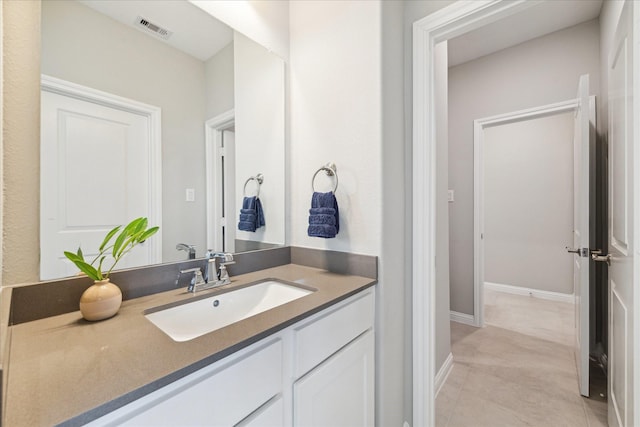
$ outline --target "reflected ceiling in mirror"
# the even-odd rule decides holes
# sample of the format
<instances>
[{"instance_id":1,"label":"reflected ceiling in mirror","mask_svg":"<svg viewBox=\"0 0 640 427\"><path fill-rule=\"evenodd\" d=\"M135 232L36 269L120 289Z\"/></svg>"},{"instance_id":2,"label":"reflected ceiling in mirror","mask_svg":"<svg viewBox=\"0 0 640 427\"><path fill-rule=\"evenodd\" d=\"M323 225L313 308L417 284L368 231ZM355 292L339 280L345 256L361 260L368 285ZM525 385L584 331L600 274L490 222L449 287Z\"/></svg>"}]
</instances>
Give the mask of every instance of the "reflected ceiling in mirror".
<instances>
[{"instance_id":1,"label":"reflected ceiling in mirror","mask_svg":"<svg viewBox=\"0 0 640 427\"><path fill-rule=\"evenodd\" d=\"M186 259L188 254L175 248L180 243L195 246L198 258L208 249L236 252L283 245L284 241L284 64L282 60L188 2L182 1L67 1L42 2L42 74L101 93L160 110L159 151L156 163L143 152L128 149L138 139L104 124L127 123L125 119L100 117L98 125L87 125L87 117L95 118L95 113L77 109L64 121L56 108L41 120L61 122L70 136L65 140L56 139L53 155L41 156L42 179L47 180L46 170L54 163L61 173L41 186L54 189L41 194L41 230L54 229L58 237L41 233L41 259L52 264L53 274L41 275L43 279L75 274L74 267L63 262L63 250L76 250L79 244L88 253L99 245L97 237L85 242L82 237L91 234L103 236L111 228L139 216L149 216L151 223L160 225L162 231L135 255L121 268ZM238 230L238 219L244 196L251 196L255 188L243 186L247 179L260 173L264 176L260 197L264 211L265 225L254 232ZM141 132L154 133L149 124L141 123ZM47 127L42 125L43 154ZM157 180L146 170L160 170ZM149 189L159 187L157 196ZM111 152L111 143L120 147Z\"/></svg>"}]
</instances>

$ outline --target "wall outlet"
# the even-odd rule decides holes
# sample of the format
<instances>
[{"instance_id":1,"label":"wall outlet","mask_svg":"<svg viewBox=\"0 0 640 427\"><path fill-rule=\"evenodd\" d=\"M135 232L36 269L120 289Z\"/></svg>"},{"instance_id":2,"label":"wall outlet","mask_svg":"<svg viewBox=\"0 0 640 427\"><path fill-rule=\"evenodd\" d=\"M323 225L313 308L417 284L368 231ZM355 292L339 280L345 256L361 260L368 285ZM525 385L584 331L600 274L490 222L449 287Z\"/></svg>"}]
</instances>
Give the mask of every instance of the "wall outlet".
<instances>
[{"instance_id":1,"label":"wall outlet","mask_svg":"<svg viewBox=\"0 0 640 427\"><path fill-rule=\"evenodd\" d=\"M454 202L454 190L450 190L452 189L448 190L448 202Z\"/></svg>"},{"instance_id":2,"label":"wall outlet","mask_svg":"<svg viewBox=\"0 0 640 427\"><path fill-rule=\"evenodd\" d=\"M188 202L194 202L195 200L195 189L189 188L188 187L185 191L185 201Z\"/></svg>"}]
</instances>

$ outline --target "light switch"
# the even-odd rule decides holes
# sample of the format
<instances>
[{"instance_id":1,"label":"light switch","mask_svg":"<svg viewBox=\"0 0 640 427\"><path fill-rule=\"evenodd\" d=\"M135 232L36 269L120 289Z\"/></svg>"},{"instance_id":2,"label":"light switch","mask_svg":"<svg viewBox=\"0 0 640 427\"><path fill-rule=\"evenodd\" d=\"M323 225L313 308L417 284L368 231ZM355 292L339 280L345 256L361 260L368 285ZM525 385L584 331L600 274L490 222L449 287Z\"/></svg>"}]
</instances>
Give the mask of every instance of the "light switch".
<instances>
[{"instance_id":1,"label":"light switch","mask_svg":"<svg viewBox=\"0 0 640 427\"><path fill-rule=\"evenodd\" d=\"M454 190L448 190L448 202L454 202Z\"/></svg>"},{"instance_id":2,"label":"light switch","mask_svg":"<svg viewBox=\"0 0 640 427\"><path fill-rule=\"evenodd\" d=\"M194 202L195 200L195 189L189 188L188 187L185 191L185 201L188 202Z\"/></svg>"}]
</instances>

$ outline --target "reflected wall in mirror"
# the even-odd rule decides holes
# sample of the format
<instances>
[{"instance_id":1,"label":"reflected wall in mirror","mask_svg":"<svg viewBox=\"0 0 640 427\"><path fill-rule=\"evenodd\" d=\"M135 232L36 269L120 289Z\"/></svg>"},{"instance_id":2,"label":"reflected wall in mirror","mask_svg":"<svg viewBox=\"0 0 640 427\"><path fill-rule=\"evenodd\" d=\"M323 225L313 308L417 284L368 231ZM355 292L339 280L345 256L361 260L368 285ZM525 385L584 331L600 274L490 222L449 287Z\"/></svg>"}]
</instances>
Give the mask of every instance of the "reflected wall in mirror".
<instances>
[{"instance_id":1,"label":"reflected wall in mirror","mask_svg":"<svg viewBox=\"0 0 640 427\"><path fill-rule=\"evenodd\" d=\"M145 253L134 257L126 267L186 259L189 253L175 249L179 242L195 246L198 258L208 249L235 251L250 250L284 244L284 157L284 62L261 46L231 29L187 1L86 1L64 0L42 2L42 74L160 110L160 146L156 164L160 178L153 179L153 160L146 152L131 148L140 136L153 138L153 125L148 122L138 123L139 113L134 112L131 119L119 116L100 117L98 125L87 125L87 117L95 119L97 112L77 109L63 119L59 112L73 110L64 106L47 118L43 110L41 169L57 164L56 183L42 182L41 204L50 204L47 214L41 213L41 259L55 264L65 250L74 250L80 243L85 249L97 248L99 241L85 243L81 238L92 233L102 236L111 228L140 215L159 219L161 234L139 250ZM237 226L246 179L259 173L265 177L259 195L264 209L265 225L254 232L239 231ZM72 266L62 264L41 275L42 279L67 276L76 272ZM58 123L65 131L55 128L54 149L45 150L47 120ZM231 125L223 129L208 128L209 120L226 115L231 117ZM256 188L249 183L245 191L252 196ZM51 244L55 233L65 237ZM160 198L161 202L156 213L152 206ZM225 131L225 138L216 138L216 133ZM137 123L140 131L131 131Z\"/></svg>"}]
</instances>

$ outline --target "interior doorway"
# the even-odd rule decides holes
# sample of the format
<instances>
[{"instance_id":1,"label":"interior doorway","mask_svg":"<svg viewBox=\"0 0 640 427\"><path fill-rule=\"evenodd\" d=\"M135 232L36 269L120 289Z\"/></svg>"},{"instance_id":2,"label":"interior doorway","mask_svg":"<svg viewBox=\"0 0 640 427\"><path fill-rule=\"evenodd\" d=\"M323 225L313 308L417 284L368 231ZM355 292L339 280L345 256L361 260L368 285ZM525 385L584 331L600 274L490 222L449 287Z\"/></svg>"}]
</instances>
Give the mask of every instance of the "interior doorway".
<instances>
[{"instance_id":1,"label":"interior doorway","mask_svg":"<svg viewBox=\"0 0 640 427\"><path fill-rule=\"evenodd\" d=\"M207 248L215 251L230 252L235 252L235 214L236 210L235 201L236 178L235 157L235 110L230 110L206 121L205 128L206 183L207 225Z\"/></svg>"},{"instance_id":2,"label":"interior doorway","mask_svg":"<svg viewBox=\"0 0 640 427\"><path fill-rule=\"evenodd\" d=\"M578 103L576 99L476 120L474 124L474 247L474 325L484 327L484 289L573 303L574 285L571 257L566 256L565 248L573 245L573 231L578 228L574 214L575 194L574 157L577 153L574 147L574 115ZM591 121L595 129L595 97L591 96Z\"/></svg>"},{"instance_id":3,"label":"interior doorway","mask_svg":"<svg viewBox=\"0 0 640 427\"><path fill-rule=\"evenodd\" d=\"M434 103L434 84L433 53L437 43L448 40L508 16L512 16L532 5L523 3L492 2L481 4L458 4L430 15L414 24L413 49L414 53L413 92L414 115L413 138L414 179L413 184L413 235L418 237L413 240L413 280L414 390L414 425L433 424L433 420L428 418L434 414L432 403L434 390L433 377L435 371L434 348L437 333L434 327L436 306L435 289L435 264L436 246L434 240L436 233L436 201L435 182L436 158L435 129L437 107ZM425 323L425 311L432 314ZM425 174L415 173L422 170L433 171ZM426 408L421 402L427 402Z\"/></svg>"}]
</instances>

